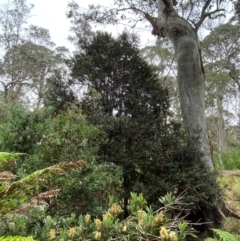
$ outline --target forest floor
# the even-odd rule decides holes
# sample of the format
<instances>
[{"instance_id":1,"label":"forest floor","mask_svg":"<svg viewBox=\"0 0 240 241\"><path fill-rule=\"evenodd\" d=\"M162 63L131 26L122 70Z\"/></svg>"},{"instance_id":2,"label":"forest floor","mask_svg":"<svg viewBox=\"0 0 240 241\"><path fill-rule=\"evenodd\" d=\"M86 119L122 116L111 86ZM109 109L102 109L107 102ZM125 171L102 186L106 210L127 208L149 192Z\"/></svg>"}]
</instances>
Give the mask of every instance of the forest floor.
<instances>
[{"instance_id":1,"label":"forest floor","mask_svg":"<svg viewBox=\"0 0 240 241\"><path fill-rule=\"evenodd\" d=\"M221 170L223 171L219 171L219 176L218 178L220 185L224 191L224 200L228 210L230 214L226 219L223 224L225 230L236 235L239 235L239 239L240 237L240 185L240 170L233 171Z\"/></svg>"}]
</instances>

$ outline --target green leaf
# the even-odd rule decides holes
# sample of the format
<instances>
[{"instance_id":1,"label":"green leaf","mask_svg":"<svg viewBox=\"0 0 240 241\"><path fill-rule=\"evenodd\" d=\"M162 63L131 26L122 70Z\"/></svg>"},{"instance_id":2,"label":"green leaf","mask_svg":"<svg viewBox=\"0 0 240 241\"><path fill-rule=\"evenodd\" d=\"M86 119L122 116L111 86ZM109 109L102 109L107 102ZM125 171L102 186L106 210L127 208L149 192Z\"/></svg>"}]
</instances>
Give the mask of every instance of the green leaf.
<instances>
[{"instance_id":1,"label":"green leaf","mask_svg":"<svg viewBox=\"0 0 240 241\"><path fill-rule=\"evenodd\" d=\"M211 229L215 232L213 233L216 233L219 238L220 241L238 241L236 237L228 232L226 231L225 231L218 229Z\"/></svg>"}]
</instances>

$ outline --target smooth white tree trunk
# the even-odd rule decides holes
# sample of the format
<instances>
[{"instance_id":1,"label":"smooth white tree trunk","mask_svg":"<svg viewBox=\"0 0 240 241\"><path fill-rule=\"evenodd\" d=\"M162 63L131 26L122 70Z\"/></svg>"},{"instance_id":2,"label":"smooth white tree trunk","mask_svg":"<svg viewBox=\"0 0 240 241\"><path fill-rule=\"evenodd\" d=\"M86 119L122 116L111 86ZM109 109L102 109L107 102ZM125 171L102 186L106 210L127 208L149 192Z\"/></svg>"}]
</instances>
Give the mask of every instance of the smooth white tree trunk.
<instances>
[{"instance_id":1,"label":"smooth white tree trunk","mask_svg":"<svg viewBox=\"0 0 240 241\"><path fill-rule=\"evenodd\" d=\"M195 148L199 160L209 168L209 170L213 171L214 167L212 159L212 154L211 145L208 137L205 114L204 93L204 78L200 54L199 52L197 35L189 23L184 19L177 15L177 13L173 10L172 1L168 0L158 0L158 4L159 16L157 24L160 32L159 35L169 38L174 46L177 64L177 71L178 73L177 77L178 81L180 102L184 126L190 141L191 146Z\"/></svg>"}]
</instances>

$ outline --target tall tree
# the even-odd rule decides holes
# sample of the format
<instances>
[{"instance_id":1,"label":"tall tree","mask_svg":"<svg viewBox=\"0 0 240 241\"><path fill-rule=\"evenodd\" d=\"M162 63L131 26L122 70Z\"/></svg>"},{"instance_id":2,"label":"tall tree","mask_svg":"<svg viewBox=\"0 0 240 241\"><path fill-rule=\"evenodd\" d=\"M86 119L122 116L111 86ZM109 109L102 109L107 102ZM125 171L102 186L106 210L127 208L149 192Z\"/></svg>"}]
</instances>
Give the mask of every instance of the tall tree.
<instances>
[{"instance_id":1,"label":"tall tree","mask_svg":"<svg viewBox=\"0 0 240 241\"><path fill-rule=\"evenodd\" d=\"M219 26L211 31L209 35L205 37L201 44L203 52L203 58L205 62L206 77L207 95L207 104L208 110L213 109L212 113L215 118L210 118L217 121L214 123L215 129L216 138L218 149L218 154L220 163L222 163L222 158L221 158L223 149L226 145L226 121L223 119L227 119L225 114L227 113L226 107L224 107L229 100L231 96L235 96L237 92L236 90L240 88L239 82L233 73L233 68L238 67L240 48L239 40L240 34L240 28L238 25L234 25L230 23L226 23Z\"/></svg>"},{"instance_id":2,"label":"tall tree","mask_svg":"<svg viewBox=\"0 0 240 241\"><path fill-rule=\"evenodd\" d=\"M33 8L33 4L28 4L26 0L7 0L6 3L0 6L0 41L3 52L2 59L0 63L0 81L1 95L3 96L6 103L13 102L17 102L21 101L34 107L38 108L42 105L43 95L46 89L46 79L50 77L54 72L55 69L61 70L66 73L68 72L65 62L68 52L67 48L61 47L55 48L55 44L51 40L50 34L48 30L40 27L28 24L28 19Z\"/></svg>"},{"instance_id":3,"label":"tall tree","mask_svg":"<svg viewBox=\"0 0 240 241\"><path fill-rule=\"evenodd\" d=\"M51 106L55 108L55 113L57 114L62 111L67 110L76 99L72 90L71 89L69 84L65 81L61 72L56 70L54 75L53 75L47 79L46 90L44 94L43 102L45 107Z\"/></svg>"},{"instance_id":4,"label":"tall tree","mask_svg":"<svg viewBox=\"0 0 240 241\"><path fill-rule=\"evenodd\" d=\"M37 45L31 42L28 42L23 44L19 45L13 47L7 51L4 57L4 61L2 66L4 71L3 80L1 83L4 88L4 96L5 102L16 102L19 98L22 91L26 92L28 90L36 91L34 87L41 81L36 81L45 77L46 73L51 65L50 63L53 59L49 56L52 54L50 50L43 46Z\"/></svg>"},{"instance_id":5,"label":"tall tree","mask_svg":"<svg viewBox=\"0 0 240 241\"><path fill-rule=\"evenodd\" d=\"M177 188L180 192L191 186L199 185L199 175L206 176L197 194L191 195L195 203L208 206L208 201L201 195L209 190L208 200L214 201L209 187L214 185L209 179L208 173L202 165L195 161L188 146L188 153L185 152L185 140L178 124L173 123L169 109L168 91L162 87L156 69L149 65L141 57L138 48L138 42L136 37L126 33L121 34L116 40L108 33L97 33L91 41L81 42L81 51L73 57L72 68L72 75L81 82L88 84L89 90L82 104L82 108L91 123L101 126L107 135L102 138L98 154L101 161L113 162L123 167L123 188L126 208L130 191L143 192L152 205L157 204L159 195Z\"/></svg>"},{"instance_id":6,"label":"tall tree","mask_svg":"<svg viewBox=\"0 0 240 241\"><path fill-rule=\"evenodd\" d=\"M83 102L82 106L90 121L95 124L101 125L107 134L107 138L102 145L99 151L99 155L103 161L113 162L119 165L123 168L123 189L125 193L126 202L139 181L143 186L153 178L160 180L160 171L163 164L164 149L162 141L161 135L167 135L167 130L171 126L167 124L168 112L168 102L167 91L161 88L156 74L140 56L137 48L138 40L135 36L124 33L115 40L109 33L97 33L91 42L87 41L81 44L81 53L77 54L73 60L73 67L72 75L81 82L86 82L91 87L87 96ZM155 192L160 191L157 189L151 192L150 190L147 196L153 198ZM148 177L150 178L142 178L142 181L138 180L139 176ZM98 96L93 89L94 89L100 94ZM149 163L152 168L146 167ZM134 191L140 191L140 187ZM152 172L152 177L148 173Z\"/></svg>"},{"instance_id":7,"label":"tall tree","mask_svg":"<svg viewBox=\"0 0 240 241\"><path fill-rule=\"evenodd\" d=\"M0 39L1 47L7 50L19 44L23 40L22 37L22 33L29 17L30 17L31 10L33 9L34 5L32 4L27 4L27 0L8 0L5 4L1 5L0 12Z\"/></svg>"},{"instance_id":8,"label":"tall tree","mask_svg":"<svg viewBox=\"0 0 240 241\"><path fill-rule=\"evenodd\" d=\"M42 45L38 45L30 41L19 45L15 46L8 50L4 56L2 66L2 71L0 74L2 78L0 82L3 89L4 100L6 102L4 103L15 102L22 100L32 104L30 105L37 108L41 106L43 98L44 93L47 87L46 79L53 75L56 69L62 69L62 72L66 71L65 58L65 52L68 50L61 48L56 48L54 51Z\"/></svg>"}]
</instances>

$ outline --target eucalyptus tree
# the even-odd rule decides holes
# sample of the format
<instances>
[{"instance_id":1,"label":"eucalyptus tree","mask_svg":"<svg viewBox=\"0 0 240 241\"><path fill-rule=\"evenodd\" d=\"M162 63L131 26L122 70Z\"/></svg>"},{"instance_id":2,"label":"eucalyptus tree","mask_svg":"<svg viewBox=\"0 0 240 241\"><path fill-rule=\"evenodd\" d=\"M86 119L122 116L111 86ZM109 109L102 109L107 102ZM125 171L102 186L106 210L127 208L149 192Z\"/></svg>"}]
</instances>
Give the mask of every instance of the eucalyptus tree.
<instances>
[{"instance_id":1,"label":"eucalyptus tree","mask_svg":"<svg viewBox=\"0 0 240 241\"><path fill-rule=\"evenodd\" d=\"M4 87L4 98L5 102L15 102L19 100L21 92L25 93L28 89L34 91L37 82L42 85L39 80L45 77L46 73L47 75L49 65L52 59L48 57L52 54L50 50L43 46L37 45L31 42L26 42L26 43L19 45L13 47L7 51L4 57L3 68L4 72L3 79L1 82ZM40 85L39 88L43 88Z\"/></svg>"},{"instance_id":2,"label":"eucalyptus tree","mask_svg":"<svg viewBox=\"0 0 240 241\"><path fill-rule=\"evenodd\" d=\"M42 45L38 45L30 41L22 44L17 45L8 50L4 56L2 66L2 79L0 82L2 86L3 90L4 99L5 103L13 102L17 102L21 99L26 101L30 103L32 107L40 107L47 87L47 78L54 74L55 69L61 69L63 72L66 68L65 62L65 54L67 50L66 48L57 48L53 50Z\"/></svg>"},{"instance_id":3,"label":"eucalyptus tree","mask_svg":"<svg viewBox=\"0 0 240 241\"><path fill-rule=\"evenodd\" d=\"M82 18L78 15L80 14L76 12L76 10L75 8L74 15L70 10L69 15L70 17L71 15L70 23L71 21L71 25L70 29L71 35L68 36L68 40L72 43L73 43L77 50L81 50L78 48L80 47L79 42L80 42L86 39L92 39L92 38L94 35L94 33L90 24L87 20L87 19ZM75 7L78 8L77 4Z\"/></svg>"},{"instance_id":4,"label":"eucalyptus tree","mask_svg":"<svg viewBox=\"0 0 240 241\"><path fill-rule=\"evenodd\" d=\"M23 35L24 29L27 25L27 21L31 15L31 12L34 6L33 4L27 4L27 0L9 0L2 4L0 6L0 40L1 48L7 50L19 44L23 39Z\"/></svg>"},{"instance_id":5,"label":"eucalyptus tree","mask_svg":"<svg viewBox=\"0 0 240 241\"><path fill-rule=\"evenodd\" d=\"M0 83L1 95L5 103L22 101L25 104L29 104L33 107L41 107L44 93L47 87L46 83L46 79L53 75L56 69L62 70L63 74L67 74L68 70L65 61L68 57L68 50L64 47L55 47L55 45L52 41L48 30L34 25L29 25L28 20L31 16L31 10L35 7L31 4L28 4L26 0L7 0L5 4L0 5L0 41L2 49L0 67Z\"/></svg>"},{"instance_id":6,"label":"eucalyptus tree","mask_svg":"<svg viewBox=\"0 0 240 241\"><path fill-rule=\"evenodd\" d=\"M83 19L91 20L98 23L103 23L116 24L122 20L127 24L133 27L145 20L149 23L152 28L152 33L159 37L166 37L172 42L175 53L177 65L177 76L179 88L179 94L183 119L185 128L190 140L190 144L195 148L199 161L208 166L209 170L213 171L214 167L212 157L211 145L207 134L207 130L205 114L204 91L204 82L203 67L199 50L198 38L197 34L203 23L208 18L213 19L225 13L228 1L208 0L196 0L190 1L184 0L180 1L164 0L151 0L147 1L143 0L119 0L113 2L116 7L112 8L104 8L99 5L91 5L87 11L84 11L77 16ZM76 7L76 2L69 3L70 11L69 17L74 16L74 12L79 13Z\"/></svg>"},{"instance_id":7,"label":"eucalyptus tree","mask_svg":"<svg viewBox=\"0 0 240 241\"><path fill-rule=\"evenodd\" d=\"M233 97L240 94L240 84L239 79L237 76L237 70L239 73L240 42L239 44L240 32L240 26L227 23L214 28L204 39L201 44L202 45L204 62L205 62L207 95L207 111L212 110L210 115L214 115L217 118L210 118L216 122L214 124L215 128L214 132L216 135L216 139L218 148L219 160L221 162L221 154L223 149L226 145L226 114L234 110L234 106L229 108L229 100ZM239 110L240 104L239 102L235 107Z\"/></svg>"}]
</instances>

